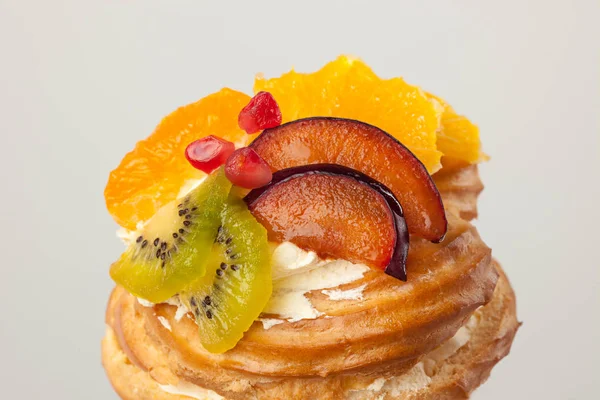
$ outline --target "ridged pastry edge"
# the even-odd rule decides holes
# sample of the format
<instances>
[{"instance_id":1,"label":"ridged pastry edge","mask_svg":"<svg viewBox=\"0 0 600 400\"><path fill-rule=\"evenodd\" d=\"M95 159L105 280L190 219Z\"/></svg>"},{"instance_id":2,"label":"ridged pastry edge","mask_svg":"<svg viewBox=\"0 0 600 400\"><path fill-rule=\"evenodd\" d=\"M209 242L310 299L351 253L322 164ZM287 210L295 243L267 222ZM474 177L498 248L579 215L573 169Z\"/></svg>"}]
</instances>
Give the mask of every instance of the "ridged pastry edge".
<instances>
[{"instance_id":1,"label":"ridged pastry edge","mask_svg":"<svg viewBox=\"0 0 600 400\"><path fill-rule=\"evenodd\" d=\"M487 379L493 366L508 354L519 324L516 317L516 301L514 293L502 269L495 263L500 276L492 300L478 311L479 322L476 328L472 330L469 342L453 355L437 366L430 383L427 387L417 391L403 394L399 397L388 394L381 398L381 393L373 394L373 399L383 400L466 399L470 393ZM159 371L144 371L131 362L115 340L110 330L102 343L102 353L103 363L113 387L124 400L179 400L190 399L185 396L168 394L161 389L158 382L151 377L161 376ZM279 393L276 385L269 394L269 398L289 398L291 393ZM107 317L111 318L115 304L108 304ZM332 397L324 393L322 399L332 399L344 397Z\"/></svg>"}]
</instances>

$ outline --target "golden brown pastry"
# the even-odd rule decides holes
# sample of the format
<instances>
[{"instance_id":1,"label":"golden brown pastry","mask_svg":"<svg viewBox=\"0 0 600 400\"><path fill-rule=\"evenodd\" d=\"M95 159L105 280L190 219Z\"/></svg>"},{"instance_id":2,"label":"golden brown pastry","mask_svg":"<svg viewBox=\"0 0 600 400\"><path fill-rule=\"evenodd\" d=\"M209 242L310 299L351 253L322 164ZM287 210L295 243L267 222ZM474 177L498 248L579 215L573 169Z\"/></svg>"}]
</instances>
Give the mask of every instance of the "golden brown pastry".
<instances>
[{"instance_id":1,"label":"golden brown pastry","mask_svg":"<svg viewBox=\"0 0 600 400\"><path fill-rule=\"evenodd\" d=\"M502 270L495 264L500 274L493 298L487 305L477 310L469 319L460 336L447 342L437 349L426 354L410 370L398 375L387 375L387 379L371 376L349 376L345 388L327 378L315 378L321 380L316 393L307 391L303 383L291 383L256 387L254 397L235 394L229 398L254 398L277 399L281 398L344 399L467 399L470 393L487 379L493 366L507 355L518 327L514 294ZM106 335L103 341L103 364L117 393L125 400L149 399L164 400L180 400L192 398L212 400L222 398L214 392L210 392L171 374L160 369L150 370L138 360L130 348L125 353L112 325L108 325ZM114 293L112 299L116 301L109 306L109 321L113 322L113 307L117 307L118 294ZM161 357L153 347L147 347L148 357ZM190 397L172 393L187 393L196 397ZM245 384L231 389L247 389ZM140 342L146 339L143 333Z\"/></svg>"},{"instance_id":2,"label":"golden brown pastry","mask_svg":"<svg viewBox=\"0 0 600 400\"><path fill-rule=\"evenodd\" d=\"M147 308L121 288L115 288L107 309L107 333L103 345L103 362L117 392L125 399L172 399L183 398L169 392L203 391L195 387L207 389L199 398L254 399L304 398L309 399L395 399L464 398L487 378L492 367L507 354L517 329L514 293L499 265L491 259L491 251L481 240L475 228L467 221L449 214L449 231L443 243L434 244L424 240L412 240L407 268L412 274L407 284L373 270L362 279L343 286L344 291L366 284L362 300L332 301L318 291L309 294L312 304L328 318L281 323L266 330L257 321L233 350L217 356L202 349L193 318L174 319L178 307L163 304ZM475 203L468 194L478 194L482 187L474 165L435 176L447 208L461 210L463 216L476 216Z\"/></svg>"},{"instance_id":3,"label":"golden brown pastry","mask_svg":"<svg viewBox=\"0 0 600 400\"><path fill-rule=\"evenodd\" d=\"M477 215L477 198L483 187L476 164L487 157L481 152L477 128L440 99L396 78L387 80L378 77L359 61L342 57L313 74L290 73L272 80L256 79L257 95L253 98L227 89L180 109L164 120L154 134L137 146L111 175L105 194L109 210L124 229L128 249L110 269L116 284L106 310L107 332L102 344L102 361L113 387L123 399L276 400L284 399L339 400L464 399L487 379L493 366L508 354L518 327L515 296L506 275L471 222ZM217 134L193 141L193 132ZM318 97L308 102L303 97L309 92Z\"/></svg>"}]
</instances>

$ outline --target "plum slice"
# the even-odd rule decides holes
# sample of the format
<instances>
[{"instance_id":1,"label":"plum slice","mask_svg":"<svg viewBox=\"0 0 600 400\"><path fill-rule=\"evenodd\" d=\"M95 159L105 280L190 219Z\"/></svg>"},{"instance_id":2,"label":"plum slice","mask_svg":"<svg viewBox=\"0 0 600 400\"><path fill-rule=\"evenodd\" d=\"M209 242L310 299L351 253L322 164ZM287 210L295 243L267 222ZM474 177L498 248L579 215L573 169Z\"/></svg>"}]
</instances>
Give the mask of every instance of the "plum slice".
<instances>
[{"instance_id":1,"label":"plum slice","mask_svg":"<svg viewBox=\"0 0 600 400\"><path fill-rule=\"evenodd\" d=\"M331 164L312 164L276 171L269 185L251 191L245 198L251 212L267 230L269 239L277 242L290 241L302 248L314 251L324 258L339 258L384 270L387 274L406 281L406 260L409 244L409 236L401 205L390 190L386 186L362 173L347 167Z\"/></svg>"},{"instance_id":2,"label":"plum slice","mask_svg":"<svg viewBox=\"0 0 600 400\"><path fill-rule=\"evenodd\" d=\"M410 233L435 242L442 241L447 229L447 221L441 197L435 185L425 167L407 148L394 138L380 129L362 122L348 119L324 117L316 117L293 121L262 132L250 145L271 167L273 171L309 164L320 164L324 163L339 164L361 172L387 186L401 203Z\"/></svg>"}]
</instances>

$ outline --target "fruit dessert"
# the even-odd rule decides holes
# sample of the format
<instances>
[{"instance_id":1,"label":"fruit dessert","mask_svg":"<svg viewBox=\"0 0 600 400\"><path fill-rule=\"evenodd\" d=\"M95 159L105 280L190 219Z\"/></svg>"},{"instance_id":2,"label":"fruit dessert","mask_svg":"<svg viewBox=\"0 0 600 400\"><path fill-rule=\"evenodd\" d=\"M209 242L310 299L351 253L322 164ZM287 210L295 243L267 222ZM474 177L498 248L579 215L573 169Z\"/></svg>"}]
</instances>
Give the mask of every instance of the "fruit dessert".
<instances>
[{"instance_id":1,"label":"fruit dessert","mask_svg":"<svg viewBox=\"0 0 600 400\"><path fill-rule=\"evenodd\" d=\"M118 234L127 248L109 269L115 284L106 312L107 331L102 346L103 363L115 391L124 399L332 399L367 400L467 398L488 377L493 366L508 353L517 330L515 297L506 276L471 222L477 215L477 197L483 188L476 164L488 158L481 150L478 128L444 101L398 78L381 79L362 61L341 56L315 73L290 72L274 79L256 78L254 97L227 88L167 115L148 138L139 142L110 175L105 194L108 210L121 227Z\"/></svg>"}]
</instances>

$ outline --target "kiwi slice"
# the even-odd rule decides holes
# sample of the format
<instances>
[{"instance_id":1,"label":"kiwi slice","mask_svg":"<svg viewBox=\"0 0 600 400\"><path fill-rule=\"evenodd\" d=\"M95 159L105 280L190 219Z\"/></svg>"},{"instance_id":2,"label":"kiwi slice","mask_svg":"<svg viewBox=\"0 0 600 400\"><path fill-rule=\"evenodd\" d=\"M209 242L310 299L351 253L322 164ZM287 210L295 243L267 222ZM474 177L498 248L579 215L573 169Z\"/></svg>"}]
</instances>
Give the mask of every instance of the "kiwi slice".
<instances>
[{"instance_id":1,"label":"kiwi slice","mask_svg":"<svg viewBox=\"0 0 600 400\"><path fill-rule=\"evenodd\" d=\"M114 281L136 296L157 303L165 301L205 273L215 235L221 223L221 213L232 186L221 167L207 177L205 181L183 198L162 207L136 235L137 239L111 267L110 274Z\"/></svg>"},{"instance_id":2,"label":"kiwi slice","mask_svg":"<svg viewBox=\"0 0 600 400\"><path fill-rule=\"evenodd\" d=\"M265 307L272 293L271 262L271 254L268 246L266 229L255 219L241 199L230 196L222 214L221 225L215 238L206 275L195 282L180 294L180 298L194 314L199 328L201 341L205 349L213 353L222 353L234 347Z\"/></svg>"}]
</instances>

